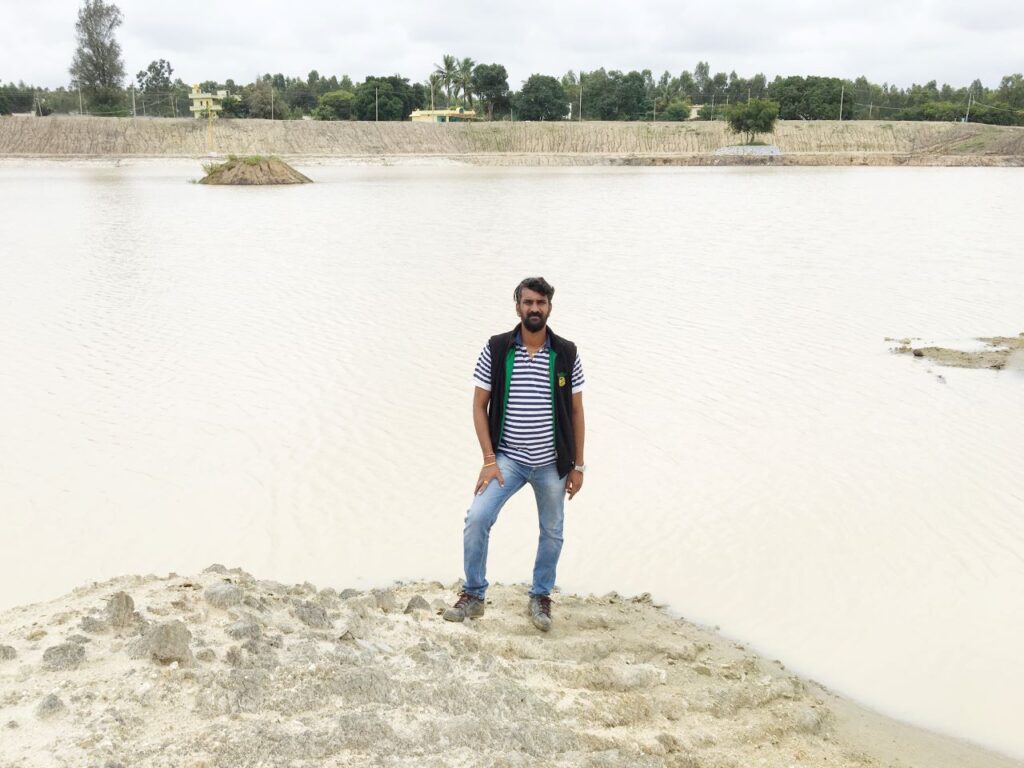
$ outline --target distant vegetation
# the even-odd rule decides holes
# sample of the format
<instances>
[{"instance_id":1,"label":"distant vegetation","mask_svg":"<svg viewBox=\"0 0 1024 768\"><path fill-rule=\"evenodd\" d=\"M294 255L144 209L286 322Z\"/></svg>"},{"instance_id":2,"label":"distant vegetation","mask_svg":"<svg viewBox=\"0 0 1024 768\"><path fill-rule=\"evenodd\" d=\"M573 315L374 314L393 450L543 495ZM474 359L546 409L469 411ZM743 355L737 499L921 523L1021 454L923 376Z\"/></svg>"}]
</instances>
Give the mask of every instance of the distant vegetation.
<instances>
[{"instance_id":1,"label":"distant vegetation","mask_svg":"<svg viewBox=\"0 0 1024 768\"><path fill-rule=\"evenodd\" d=\"M461 107L478 110L487 120L540 120L677 121L689 119L693 105L699 107L698 120L726 119L737 104L767 100L777 104L779 120L896 120L965 121L1004 125L1024 125L1024 74L1009 74L991 89L978 80L960 88L934 81L908 87L821 76L777 76L770 81L761 73L746 78L734 72L713 72L705 60L677 75L666 71L656 77L650 69L626 72L615 70L570 71L560 77L541 73L532 74L517 91L510 87L505 66L446 54L416 83L398 74L366 77L358 84L346 75L322 75L315 68L304 77L264 74L249 83L209 80L200 83L205 92L228 91L221 116L228 118L351 120L406 120L414 109ZM124 18L116 5L99 0L83 0L76 25L78 44L72 54L70 86L51 90L22 82L0 85L0 114L33 112L40 115L83 112L94 115L132 115L160 117L189 116L188 86L165 59L155 59L126 86L120 48L113 34Z\"/></svg>"}]
</instances>

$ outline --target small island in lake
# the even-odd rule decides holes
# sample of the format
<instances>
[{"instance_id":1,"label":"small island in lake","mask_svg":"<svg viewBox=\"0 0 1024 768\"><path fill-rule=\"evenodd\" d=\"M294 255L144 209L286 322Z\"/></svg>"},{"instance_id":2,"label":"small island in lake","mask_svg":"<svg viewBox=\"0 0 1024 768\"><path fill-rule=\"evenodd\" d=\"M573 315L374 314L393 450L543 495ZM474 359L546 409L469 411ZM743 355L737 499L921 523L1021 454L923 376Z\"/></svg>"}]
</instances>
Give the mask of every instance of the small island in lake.
<instances>
[{"instance_id":1,"label":"small island in lake","mask_svg":"<svg viewBox=\"0 0 1024 768\"><path fill-rule=\"evenodd\" d=\"M239 157L230 155L224 163L213 163L203 166L207 176L199 180L199 184L228 185L270 185L311 183L311 179L300 173L283 161L276 157L253 156Z\"/></svg>"},{"instance_id":2,"label":"small island in lake","mask_svg":"<svg viewBox=\"0 0 1024 768\"><path fill-rule=\"evenodd\" d=\"M887 338L886 341L897 341L899 346L892 348L893 352L900 354L911 354L915 357L923 357L943 365L966 368L987 368L999 370L1006 368L1024 369L1024 332L1015 337L981 337L976 340L984 343L985 347L975 350L964 350L933 346L913 345L915 340L910 338L898 339Z\"/></svg>"}]
</instances>

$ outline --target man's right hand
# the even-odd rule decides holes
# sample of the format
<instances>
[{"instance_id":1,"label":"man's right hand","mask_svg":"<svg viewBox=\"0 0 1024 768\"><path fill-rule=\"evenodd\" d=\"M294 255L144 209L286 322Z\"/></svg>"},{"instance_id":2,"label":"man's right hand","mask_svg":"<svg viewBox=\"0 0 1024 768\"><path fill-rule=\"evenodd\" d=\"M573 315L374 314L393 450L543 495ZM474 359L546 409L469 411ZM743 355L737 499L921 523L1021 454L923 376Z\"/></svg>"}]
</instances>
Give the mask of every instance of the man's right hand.
<instances>
[{"instance_id":1,"label":"man's right hand","mask_svg":"<svg viewBox=\"0 0 1024 768\"><path fill-rule=\"evenodd\" d=\"M496 479L502 488L504 485L504 478L497 464L496 463L490 466L485 466L481 468L475 491L475 495L481 495L487 487L491 481Z\"/></svg>"}]
</instances>

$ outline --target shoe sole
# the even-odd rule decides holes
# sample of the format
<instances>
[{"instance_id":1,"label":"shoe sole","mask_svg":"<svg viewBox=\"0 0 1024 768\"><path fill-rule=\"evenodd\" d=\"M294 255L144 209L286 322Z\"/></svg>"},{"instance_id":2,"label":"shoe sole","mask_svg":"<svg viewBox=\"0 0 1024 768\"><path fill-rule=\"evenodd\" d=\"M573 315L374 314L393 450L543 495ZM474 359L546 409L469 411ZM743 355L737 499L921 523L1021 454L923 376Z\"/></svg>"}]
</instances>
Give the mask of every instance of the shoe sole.
<instances>
[{"instance_id":1,"label":"shoe sole","mask_svg":"<svg viewBox=\"0 0 1024 768\"><path fill-rule=\"evenodd\" d=\"M443 619L450 622L462 622L468 619L479 618L484 615L484 611L480 611L479 613L474 613L466 615L462 617L450 617L446 611L443 615Z\"/></svg>"}]
</instances>

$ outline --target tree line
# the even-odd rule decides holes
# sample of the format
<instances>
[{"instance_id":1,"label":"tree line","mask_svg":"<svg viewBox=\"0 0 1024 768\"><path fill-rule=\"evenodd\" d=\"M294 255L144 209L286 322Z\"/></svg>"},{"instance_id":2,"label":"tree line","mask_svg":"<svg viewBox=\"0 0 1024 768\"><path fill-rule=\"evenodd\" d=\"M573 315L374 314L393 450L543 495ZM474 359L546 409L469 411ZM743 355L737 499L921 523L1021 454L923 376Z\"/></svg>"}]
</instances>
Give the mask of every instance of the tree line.
<instances>
[{"instance_id":1,"label":"tree line","mask_svg":"<svg viewBox=\"0 0 1024 768\"><path fill-rule=\"evenodd\" d=\"M676 75L666 71L656 78L650 69L570 71L561 76L532 74L517 91L510 88L505 66L445 54L419 82L398 74L369 76L357 84L348 75L323 75L313 69L304 77L264 73L248 83L209 80L199 84L204 92L228 91L220 116L231 118L351 120L405 120L414 109L473 108L489 120L597 120L664 121L725 119L733 105L755 101L771 101L778 105L777 116L785 120L899 120L968 121L1007 125L1024 125L1024 76L1018 73L1005 76L991 89L977 79L964 88L930 82L905 88L860 77L853 80L820 76L777 76L770 81L761 73L745 78L734 72L713 72L705 60ZM104 0L84 0L76 21L77 45L72 57L70 86L54 89L38 88L23 82L0 84L0 114L20 112L168 117L189 116L189 88L165 59L156 59L127 83L121 50L114 34L124 19L117 6Z\"/></svg>"}]
</instances>

